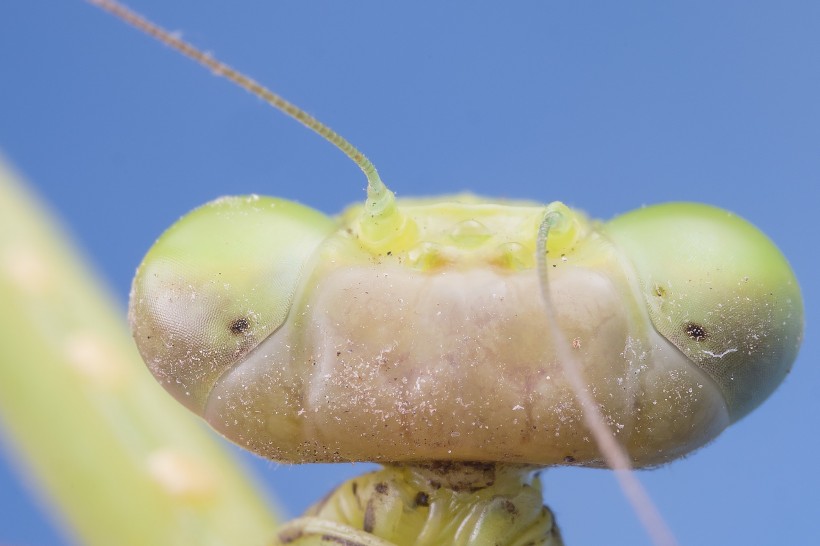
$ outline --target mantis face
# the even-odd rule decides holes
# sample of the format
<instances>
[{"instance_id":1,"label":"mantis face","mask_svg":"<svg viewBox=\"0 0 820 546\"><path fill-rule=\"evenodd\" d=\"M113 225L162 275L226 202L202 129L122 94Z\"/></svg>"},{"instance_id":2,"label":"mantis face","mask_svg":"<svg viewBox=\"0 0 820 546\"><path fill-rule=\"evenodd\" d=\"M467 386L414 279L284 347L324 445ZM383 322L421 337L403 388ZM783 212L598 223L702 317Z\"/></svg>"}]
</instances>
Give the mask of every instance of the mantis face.
<instances>
[{"instance_id":1,"label":"mantis face","mask_svg":"<svg viewBox=\"0 0 820 546\"><path fill-rule=\"evenodd\" d=\"M270 459L293 462L359 460L390 462L449 460L604 466L596 446L590 442L574 392L561 371L565 363L579 368L612 433L622 442L636 466L658 465L699 447L761 402L782 380L796 355L802 331L802 305L796 281L779 251L754 227L724 211L700 205L676 204L645 208L601 225L561 205L493 204L467 195L440 201L400 202L374 250L368 209L352 208L337 222L299 205L269 198L225 198L196 210L169 229L149 252L134 281L130 312L135 339L151 371L173 395L230 439ZM536 235L545 210L558 210L565 226L549 240L547 274L560 336L550 335L535 257ZM572 362L562 363L561 343L572 344Z\"/></svg>"}]
</instances>

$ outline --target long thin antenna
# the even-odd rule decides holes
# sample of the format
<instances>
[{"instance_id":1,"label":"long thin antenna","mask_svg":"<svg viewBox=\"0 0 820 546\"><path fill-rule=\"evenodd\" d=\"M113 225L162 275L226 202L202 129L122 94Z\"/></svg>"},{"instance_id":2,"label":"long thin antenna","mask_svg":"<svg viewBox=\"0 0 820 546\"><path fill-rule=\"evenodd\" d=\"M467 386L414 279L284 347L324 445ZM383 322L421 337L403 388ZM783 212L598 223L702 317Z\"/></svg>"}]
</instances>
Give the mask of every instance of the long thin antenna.
<instances>
[{"instance_id":1,"label":"long thin antenna","mask_svg":"<svg viewBox=\"0 0 820 546\"><path fill-rule=\"evenodd\" d=\"M547 240L550 229L561 225L563 218L560 212L548 209L539 228L536 247L537 272L550 335L554 341L559 362L563 373L579 402L585 424L590 431L606 463L614 472L621 488L653 542L657 546L677 546L678 542L668 527L643 486L634 474L629 455L607 427L598 405L586 387L578 361L572 353L569 342L559 327L549 291L547 259Z\"/></svg>"},{"instance_id":2,"label":"long thin antenna","mask_svg":"<svg viewBox=\"0 0 820 546\"><path fill-rule=\"evenodd\" d=\"M298 107L254 80L176 36L175 34L163 28L114 0L86 0L90 3L110 13L143 32L203 65L217 75L225 78L265 101L318 134L338 148L354 162L364 173L368 182L368 200L367 207L372 216L394 213L394 194L385 186L372 162L348 141L331 129Z\"/></svg>"}]
</instances>

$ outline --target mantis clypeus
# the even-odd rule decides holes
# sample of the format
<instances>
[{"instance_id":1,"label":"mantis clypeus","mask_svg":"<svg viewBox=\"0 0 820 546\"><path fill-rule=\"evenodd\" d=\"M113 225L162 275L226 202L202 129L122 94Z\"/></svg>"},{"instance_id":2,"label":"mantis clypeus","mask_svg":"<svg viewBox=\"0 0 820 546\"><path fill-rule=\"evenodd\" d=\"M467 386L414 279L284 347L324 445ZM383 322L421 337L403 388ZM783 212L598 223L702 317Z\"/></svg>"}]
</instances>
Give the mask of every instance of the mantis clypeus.
<instances>
[{"instance_id":1,"label":"mantis clypeus","mask_svg":"<svg viewBox=\"0 0 820 546\"><path fill-rule=\"evenodd\" d=\"M236 329L241 331L242 330L244 329L239 326L236 326ZM531 293L532 293L532 290L528 291ZM697 338L697 334L695 334L696 336ZM582 342L581 342L582 344L584 343ZM717 354L719 353L714 353Z\"/></svg>"}]
</instances>

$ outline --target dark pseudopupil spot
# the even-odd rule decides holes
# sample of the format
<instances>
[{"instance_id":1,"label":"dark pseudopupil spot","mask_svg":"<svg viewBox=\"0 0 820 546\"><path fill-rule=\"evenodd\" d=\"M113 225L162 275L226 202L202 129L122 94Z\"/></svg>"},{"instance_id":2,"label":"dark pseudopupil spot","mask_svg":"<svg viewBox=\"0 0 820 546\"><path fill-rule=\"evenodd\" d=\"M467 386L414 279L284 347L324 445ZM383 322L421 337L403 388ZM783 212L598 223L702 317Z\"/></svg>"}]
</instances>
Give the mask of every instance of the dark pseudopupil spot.
<instances>
[{"instance_id":1,"label":"dark pseudopupil spot","mask_svg":"<svg viewBox=\"0 0 820 546\"><path fill-rule=\"evenodd\" d=\"M232 334L237 335L243 334L249 331L251 325L249 320L245 317L241 317L234 320L230 325L230 330Z\"/></svg>"},{"instance_id":2,"label":"dark pseudopupil spot","mask_svg":"<svg viewBox=\"0 0 820 546\"><path fill-rule=\"evenodd\" d=\"M708 336L706 329L702 326L696 323L690 323L692 322L686 324L684 329L687 335L692 339L699 342L704 341Z\"/></svg>"}]
</instances>

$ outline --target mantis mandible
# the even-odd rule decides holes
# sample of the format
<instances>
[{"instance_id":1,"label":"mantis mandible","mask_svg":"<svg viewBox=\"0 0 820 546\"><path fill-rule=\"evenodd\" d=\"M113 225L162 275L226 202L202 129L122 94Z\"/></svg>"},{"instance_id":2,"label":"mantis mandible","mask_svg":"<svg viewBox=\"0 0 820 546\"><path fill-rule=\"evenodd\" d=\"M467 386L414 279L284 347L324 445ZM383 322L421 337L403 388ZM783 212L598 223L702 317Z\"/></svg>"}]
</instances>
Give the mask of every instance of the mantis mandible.
<instances>
[{"instance_id":1,"label":"mantis mandible","mask_svg":"<svg viewBox=\"0 0 820 546\"><path fill-rule=\"evenodd\" d=\"M351 207L337 222L294 202L254 196L221 199L194 211L168 230L149 252L135 279L130 311L135 338L148 367L171 394L230 439L270 459L291 462L373 460L387 464L382 472L351 481L279 534L280 543L307 544L338 542L353 544L455 543L560 544L550 512L542 507L535 467L563 464L612 467L628 474L629 467L659 465L699 448L763 401L783 379L796 355L802 334L802 302L794 275L778 250L754 227L727 212L701 205L675 204L647 207L601 225L560 204L496 203L464 195L440 200L398 201L382 182L372 164L346 141L290 103L111 1L93 1L263 98L334 143L363 169L369 181L365 206Z\"/></svg>"}]
</instances>

